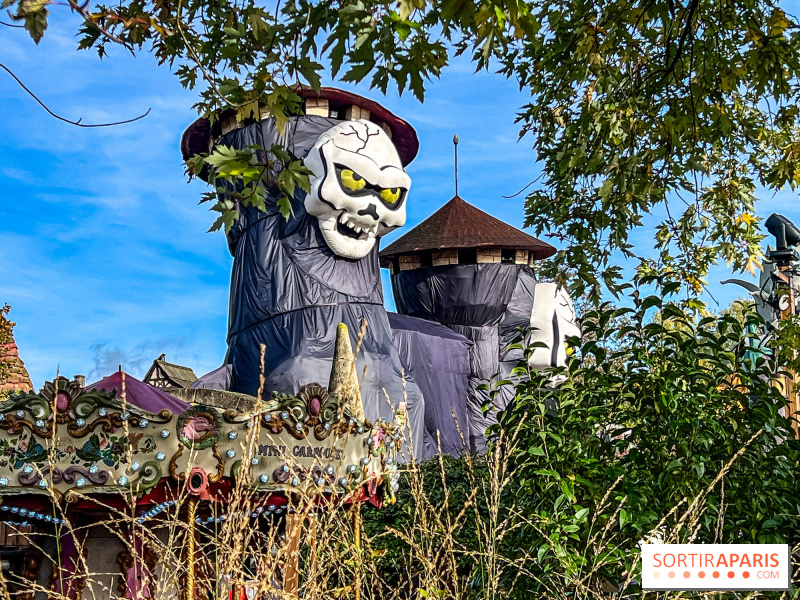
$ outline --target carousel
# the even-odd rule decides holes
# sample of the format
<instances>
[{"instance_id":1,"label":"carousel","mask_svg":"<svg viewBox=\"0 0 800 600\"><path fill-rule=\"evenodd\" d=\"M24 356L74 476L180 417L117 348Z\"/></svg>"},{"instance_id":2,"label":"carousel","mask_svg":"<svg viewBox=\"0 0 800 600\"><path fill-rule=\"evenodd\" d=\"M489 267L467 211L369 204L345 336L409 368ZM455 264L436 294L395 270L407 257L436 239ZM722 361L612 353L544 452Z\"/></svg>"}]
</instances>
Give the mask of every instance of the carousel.
<instances>
[{"instance_id":1,"label":"carousel","mask_svg":"<svg viewBox=\"0 0 800 600\"><path fill-rule=\"evenodd\" d=\"M402 413L394 422L365 420L348 331L341 324L328 387L315 383L302 386L296 394L256 397L254 410L243 412L199 404L188 405L121 372L90 387L60 376L36 393L16 393L0 404L0 514L5 538L3 570L7 590L20 598L147 598L177 596L182 598L269 597L298 588L298 563L303 524L320 511L352 510L359 502L392 502L391 480L401 445ZM266 570L249 552L276 558ZM223 573L231 551L237 555L237 565ZM235 575L246 571L252 581Z\"/></svg>"}]
</instances>

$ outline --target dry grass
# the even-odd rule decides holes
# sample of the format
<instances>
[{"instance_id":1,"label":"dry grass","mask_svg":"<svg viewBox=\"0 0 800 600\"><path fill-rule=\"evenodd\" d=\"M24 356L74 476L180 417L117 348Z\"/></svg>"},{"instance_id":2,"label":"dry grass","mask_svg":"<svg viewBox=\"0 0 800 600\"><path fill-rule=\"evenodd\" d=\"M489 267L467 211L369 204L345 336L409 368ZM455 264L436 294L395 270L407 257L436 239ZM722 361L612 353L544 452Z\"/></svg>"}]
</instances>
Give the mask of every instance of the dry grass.
<instances>
[{"instance_id":1,"label":"dry grass","mask_svg":"<svg viewBox=\"0 0 800 600\"><path fill-rule=\"evenodd\" d=\"M67 520L66 525L53 525L49 531L21 532L29 550L54 566L57 576L49 581L30 581L20 573L4 573L0 586L4 600L36 593L38 598L65 600L79 592L85 600L101 600L126 596L117 587L121 571L116 568L116 557L105 557L111 569L93 572L98 557L90 555L100 527L114 537L116 546L134 555L154 557L157 566L152 573L145 571L150 598L161 600L185 599L193 576L196 599L227 599L233 589L236 599L243 590L251 598L366 599L492 599L510 596L525 597L525 587L536 581L545 599L623 598L636 572L614 586L599 575L605 564L598 558L619 542L618 517L626 499L618 500L611 519L601 525L589 519L590 540L583 552L585 569L574 572L571 557L563 556L563 564L543 580L532 549L517 548L512 556L504 555L504 542L521 527L540 528L541 516L521 514L508 500L514 475L509 469L509 458L517 442L515 433L500 435L479 476L470 456L465 457L470 490L466 500L454 505L444 458L437 459L442 494L435 501L427 494L424 473L412 454L402 468L414 503L407 508L411 518L401 526L389 527L370 538L362 532L359 505L343 505L340 499L292 496L290 514L269 511L245 475L237 480L225 504L198 502L183 491L171 499L175 505L142 523L131 498L123 508L97 503L104 516L83 522L60 512L61 503L53 502L54 516ZM650 535L665 542L680 542L677 531L693 531L704 510L704 499L715 486L724 484L724 476L739 454L719 472L701 496L676 505ZM387 580L379 549L388 538L402 543L404 550L402 585ZM70 541L77 548L75 568L59 568L60 554ZM259 428L253 426L244 445L246 461L253 456ZM471 517L476 524L476 539L465 545L460 531ZM649 596L709 598L718 594L649 594ZM224 519L200 525L192 521L193 514L203 522L210 516ZM612 486L601 503L607 506L614 495ZM52 583L60 580L66 583L64 590Z\"/></svg>"}]
</instances>

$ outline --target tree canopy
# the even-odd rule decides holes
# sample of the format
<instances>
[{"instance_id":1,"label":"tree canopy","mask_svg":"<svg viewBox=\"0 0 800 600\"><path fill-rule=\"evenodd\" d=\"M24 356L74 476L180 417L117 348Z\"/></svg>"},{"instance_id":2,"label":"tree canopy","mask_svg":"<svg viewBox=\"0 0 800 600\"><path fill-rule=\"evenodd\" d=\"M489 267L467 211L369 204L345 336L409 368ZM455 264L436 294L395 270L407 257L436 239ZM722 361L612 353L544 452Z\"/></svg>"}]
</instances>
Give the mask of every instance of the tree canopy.
<instances>
[{"instance_id":1,"label":"tree canopy","mask_svg":"<svg viewBox=\"0 0 800 600\"><path fill-rule=\"evenodd\" d=\"M83 17L78 48L93 48L103 57L109 44L119 44L132 52L149 51L172 68L184 86L198 91L197 111L213 119L220 109L233 108L243 120L264 105L280 124L300 108L293 84L317 86L324 71L347 82L365 82L384 93L390 86L424 99L426 81L439 75L455 54L469 54L477 69L495 69L530 93L530 101L517 111L521 137L544 168L542 177L531 184L525 204L527 223L538 232L553 231L566 247L551 265L551 276L569 265L574 273L573 287L599 298L604 285L616 292L621 281L619 256L637 258L639 274L667 273L697 296L710 266L724 259L736 270L756 269L761 253L756 203L759 186L773 191L800 183L800 109L800 23L774 0L611 0L604 2L545 0L529 1L469 0L280 0L266 4L250 0L124 0L113 5L68 0L70 9ZM223 157L224 148L209 159L217 174L228 179L243 178L252 190L263 173L257 153ZM51 2L44 0L2 0L37 43L45 33ZM655 233L656 258L647 258L631 243L631 234L652 211L665 215ZM221 218L217 225L232 223L237 202L259 201L251 195L222 201L210 195ZM301 169L290 169L286 194L305 177ZM196 172L208 157L200 157L189 166Z\"/></svg>"}]
</instances>

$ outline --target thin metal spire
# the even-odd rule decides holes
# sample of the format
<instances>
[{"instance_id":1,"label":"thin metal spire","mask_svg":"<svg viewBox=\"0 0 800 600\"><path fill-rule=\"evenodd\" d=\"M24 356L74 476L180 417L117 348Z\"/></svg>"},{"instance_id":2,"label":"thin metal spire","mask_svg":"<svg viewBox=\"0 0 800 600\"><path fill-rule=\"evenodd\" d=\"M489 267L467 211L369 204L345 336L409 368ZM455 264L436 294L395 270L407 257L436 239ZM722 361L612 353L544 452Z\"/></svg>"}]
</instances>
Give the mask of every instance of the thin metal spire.
<instances>
[{"instance_id":1,"label":"thin metal spire","mask_svg":"<svg viewBox=\"0 0 800 600\"><path fill-rule=\"evenodd\" d=\"M459 137L456 133L453 138L454 150L454 155L455 177L455 195L458 196L458 151Z\"/></svg>"}]
</instances>

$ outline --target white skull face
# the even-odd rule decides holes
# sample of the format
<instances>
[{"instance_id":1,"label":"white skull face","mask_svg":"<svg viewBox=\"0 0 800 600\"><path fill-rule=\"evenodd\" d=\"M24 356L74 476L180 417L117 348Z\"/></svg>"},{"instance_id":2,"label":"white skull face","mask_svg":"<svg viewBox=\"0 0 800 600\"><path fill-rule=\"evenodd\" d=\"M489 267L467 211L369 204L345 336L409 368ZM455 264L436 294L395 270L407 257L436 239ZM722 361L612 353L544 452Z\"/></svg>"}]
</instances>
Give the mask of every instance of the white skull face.
<instances>
[{"instance_id":1,"label":"white skull face","mask_svg":"<svg viewBox=\"0 0 800 600\"><path fill-rule=\"evenodd\" d=\"M376 238L404 224L406 219L405 199L410 185L410 179L403 169L397 150L381 127L366 120L342 122L321 135L305 159L305 165L312 171L310 192L305 199L305 208L309 214L317 217L323 237L334 253L345 258L358 259L367 255L374 247Z\"/></svg>"}]
</instances>

